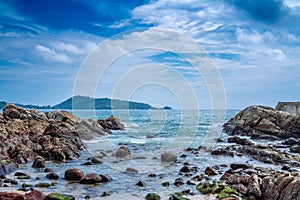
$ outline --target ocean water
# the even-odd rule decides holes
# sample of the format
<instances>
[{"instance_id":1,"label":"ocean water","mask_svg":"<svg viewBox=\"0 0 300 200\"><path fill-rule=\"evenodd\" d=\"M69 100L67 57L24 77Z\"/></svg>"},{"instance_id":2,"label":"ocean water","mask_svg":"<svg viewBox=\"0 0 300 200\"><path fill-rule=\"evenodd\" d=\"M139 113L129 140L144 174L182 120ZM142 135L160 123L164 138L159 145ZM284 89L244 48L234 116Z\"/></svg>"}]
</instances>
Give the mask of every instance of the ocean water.
<instances>
[{"instance_id":1,"label":"ocean water","mask_svg":"<svg viewBox=\"0 0 300 200\"><path fill-rule=\"evenodd\" d=\"M60 192L74 195L78 199L84 199L85 196L89 196L93 199L144 199L145 195L150 192L157 192L163 199L167 199L172 193L184 190L189 189L197 194L199 199L200 193L196 190L194 185L189 185L185 184L181 187L177 187L173 184L176 178L182 178L185 182L192 177L179 173L180 168L186 163L193 167L199 167L198 171L194 175L204 173L205 167L221 164L228 164L236 162L244 162L253 163L259 166L259 163L246 157L234 157L212 156L204 148L215 148L219 146L226 146L226 143L216 143L216 138L221 137L226 137L226 133L222 133L222 125L228 120L239 112L239 110L202 110L198 111L192 110L185 111L175 110L101 110L94 111L82 110L72 111L77 116L86 119L90 118L95 119L106 118L112 115L118 116L125 125L127 130L121 131L114 131L106 136L96 138L90 141L85 141L88 146L88 151L82 151L82 156L77 160L64 163L47 162L47 167L52 168L61 178L56 181L51 181L45 178L46 173L30 167L31 163L18 170L30 174L32 178L29 180L18 180L19 184L15 187L3 188L0 187L0 191L15 190L21 187L22 183L57 182L58 184L49 188L41 188L45 193L56 192ZM81 185L77 183L68 182L63 179L65 169L74 167L82 169L86 173L108 174L113 178L112 182L96 185ZM113 154L121 145L125 145L131 150L131 159L122 159L114 157ZM174 164L167 164L161 163L160 158L161 154L166 152L173 153L178 156L178 162ZM102 159L103 163L88 166L82 165L90 156L105 155ZM188 147L198 148L199 146L204 147L199 151L195 153L184 150ZM139 170L139 174L129 174L125 172L128 167ZM143 181L147 182L147 187L137 187L135 184L139 181ZM100 196L104 193L103 192L113 191L112 196L104 198ZM171 187L164 187L160 184L164 182L169 182ZM149 174L156 174L156 177L148 177ZM153 136L153 138L147 138L147 134ZM13 173L7 176L13 178ZM35 180L37 176L42 180ZM186 157L182 156L184 153Z\"/></svg>"}]
</instances>

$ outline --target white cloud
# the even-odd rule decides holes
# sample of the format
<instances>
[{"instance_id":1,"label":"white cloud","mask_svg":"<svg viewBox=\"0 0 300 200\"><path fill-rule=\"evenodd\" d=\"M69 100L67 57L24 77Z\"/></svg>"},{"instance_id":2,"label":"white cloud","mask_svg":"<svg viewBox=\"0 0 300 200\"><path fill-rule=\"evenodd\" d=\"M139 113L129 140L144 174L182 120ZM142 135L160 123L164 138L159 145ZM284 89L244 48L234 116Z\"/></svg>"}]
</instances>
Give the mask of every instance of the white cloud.
<instances>
[{"instance_id":1,"label":"white cloud","mask_svg":"<svg viewBox=\"0 0 300 200\"><path fill-rule=\"evenodd\" d=\"M47 47L41 45L37 45L36 48L38 52L42 55L45 61L50 62L58 62L67 63L71 63L71 59L66 55L64 54L58 53L54 50Z\"/></svg>"}]
</instances>

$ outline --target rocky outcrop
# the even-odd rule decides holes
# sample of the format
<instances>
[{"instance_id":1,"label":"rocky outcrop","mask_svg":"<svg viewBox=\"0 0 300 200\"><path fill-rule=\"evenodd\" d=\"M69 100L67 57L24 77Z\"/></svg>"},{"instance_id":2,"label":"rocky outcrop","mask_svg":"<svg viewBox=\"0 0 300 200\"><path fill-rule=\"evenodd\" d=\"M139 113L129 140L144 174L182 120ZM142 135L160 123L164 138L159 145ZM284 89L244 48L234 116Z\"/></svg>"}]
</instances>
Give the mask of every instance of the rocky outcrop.
<instances>
[{"instance_id":1,"label":"rocky outcrop","mask_svg":"<svg viewBox=\"0 0 300 200\"><path fill-rule=\"evenodd\" d=\"M267 139L272 140L293 138L300 139L300 115L296 115L290 114L286 112L279 111L270 107L262 106L252 106L245 109L240 112L233 118L224 124L224 129L228 134L233 135L241 135L250 136L255 139Z\"/></svg>"},{"instance_id":2,"label":"rocky outcrop","mask_svg":"<svg viewBox=\"0 0 300 200\"><path fill-rule=\"evenodd\" d=\"M88 140L97 136L101 136L105 134L104 128L100 124L93 120L85 120L78 118L66 111L56 111L45 113L43 113L33 109L25 109L8 103L3 110L3 114L0 114L0 174L4 174L13 170L20 164L26 163L38 156L48 160L64 161L77 159L80 155L80 150L87 149L82 139ZM114 117L112 124L116 123L116 119ZM110 120L106 120L108 124Z\"/></svg>"},{"instance_id":3,"label":"rocky outcrop","mask_svg":"<svg viewBox=\"0 0 300 200\"><path fill-rule=\"evenodd\" d=\"M274 108L277 110L287 112L291 114L295 114L299 115L300 113L300 102L278 102L277 106Z\"/></svg>"},{"instance_id":4,"label":"rocky outcrop","mask_svg":"<svg viewBox=\"0 0 300 200\"><path fill-rule=\"evenodd\" d=\"M125 128L124 124L121 123L119 118L115 116L112 115L106 119L102 119L98 120L98 122L104 129L113 130L124 130Z\"/></svg>"}]
</instances>

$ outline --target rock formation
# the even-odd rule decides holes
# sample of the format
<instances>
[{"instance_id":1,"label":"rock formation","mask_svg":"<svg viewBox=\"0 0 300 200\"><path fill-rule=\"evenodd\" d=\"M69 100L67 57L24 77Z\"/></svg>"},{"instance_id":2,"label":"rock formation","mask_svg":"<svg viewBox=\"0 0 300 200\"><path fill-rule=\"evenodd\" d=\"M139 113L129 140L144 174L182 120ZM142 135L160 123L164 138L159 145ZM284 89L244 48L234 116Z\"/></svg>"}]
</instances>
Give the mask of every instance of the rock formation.
<instances>
[{"instance_id":1,"label":"rock formation","mask_svg":"<svg viewBox=\"0 0 300 200\"><path fill-rule=\"evenodd\" d=\"M82 139L88 140L97 136L101 136L105 134L104 128L100 124L93 120L85 120L78 118L66 111L54 111L46 113L43 113L33 109L25 109L8 103L3 110L3 114L0 114L0 174L4 174L16 168L20 164L26 163L38 156L40 156L47 160L52 160L63 161L77 159L80 154L80 150L85 150L86 147ZM114 124L117 118L114 118L112 122L105 120L108 123Z\"/></svg>"},{"instance_id":2,"label":"rock formation","mask_svg":"<svg viewBox=\"0 0 300 200\"><path fill-rule=\"evenodd\" d=\"M291 114L295 114L300 115L300 102L278 102L277 106L274 108L277 110L287 112Z\"/></svg>"}]
</instances>

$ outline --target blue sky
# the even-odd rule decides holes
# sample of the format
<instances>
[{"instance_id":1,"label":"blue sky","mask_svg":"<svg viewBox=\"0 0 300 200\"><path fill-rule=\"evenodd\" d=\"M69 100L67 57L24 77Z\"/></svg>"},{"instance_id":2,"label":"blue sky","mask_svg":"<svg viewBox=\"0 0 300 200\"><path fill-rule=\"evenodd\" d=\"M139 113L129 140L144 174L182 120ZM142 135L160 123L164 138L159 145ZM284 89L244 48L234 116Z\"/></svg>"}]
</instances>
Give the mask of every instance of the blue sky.
<instances>
[{"instance_id":1,"label":"blue sky","mask_svg":"<svg viewBox=\"0 0 300 200\"><path fill-rule=\"evenodd\" d=\"M92 0L88 1L76 0L0 0L0 87L1 93L0 100L15 102L45 105L57 103L73 95L73 88L77 73L83 61L98 44L106 39L124 31L140 28L151 30L156 27L172 29L191 38L208 53L219 72L224 84L228 108L241 108L253 104L261 104L273 106L279 101L299 101L300 77L300 2L296 0L186 0L179 1L171 0L120 1L114 0ZM115 63L118 73L126 73L130 66L150 62L161 63L171 66L184 76L192 84L204 81L187 74L185 68L188 64L180 60L178 56L163 52L150 52L144 51L122 59ZM178 108L178 101L170 91L158 86L147 86L142 90L135 92L131 100L143 101L152 104L170 105ZM96 89L95 96L100 97L110 97L113 84L109 81L105 82ZM209 107L209 91L198 90L197 95L198 99L205 99L200 107ZM104 80L112 79L111 74L117 73L113 70Z\"/></svg>"}]
</instances>

